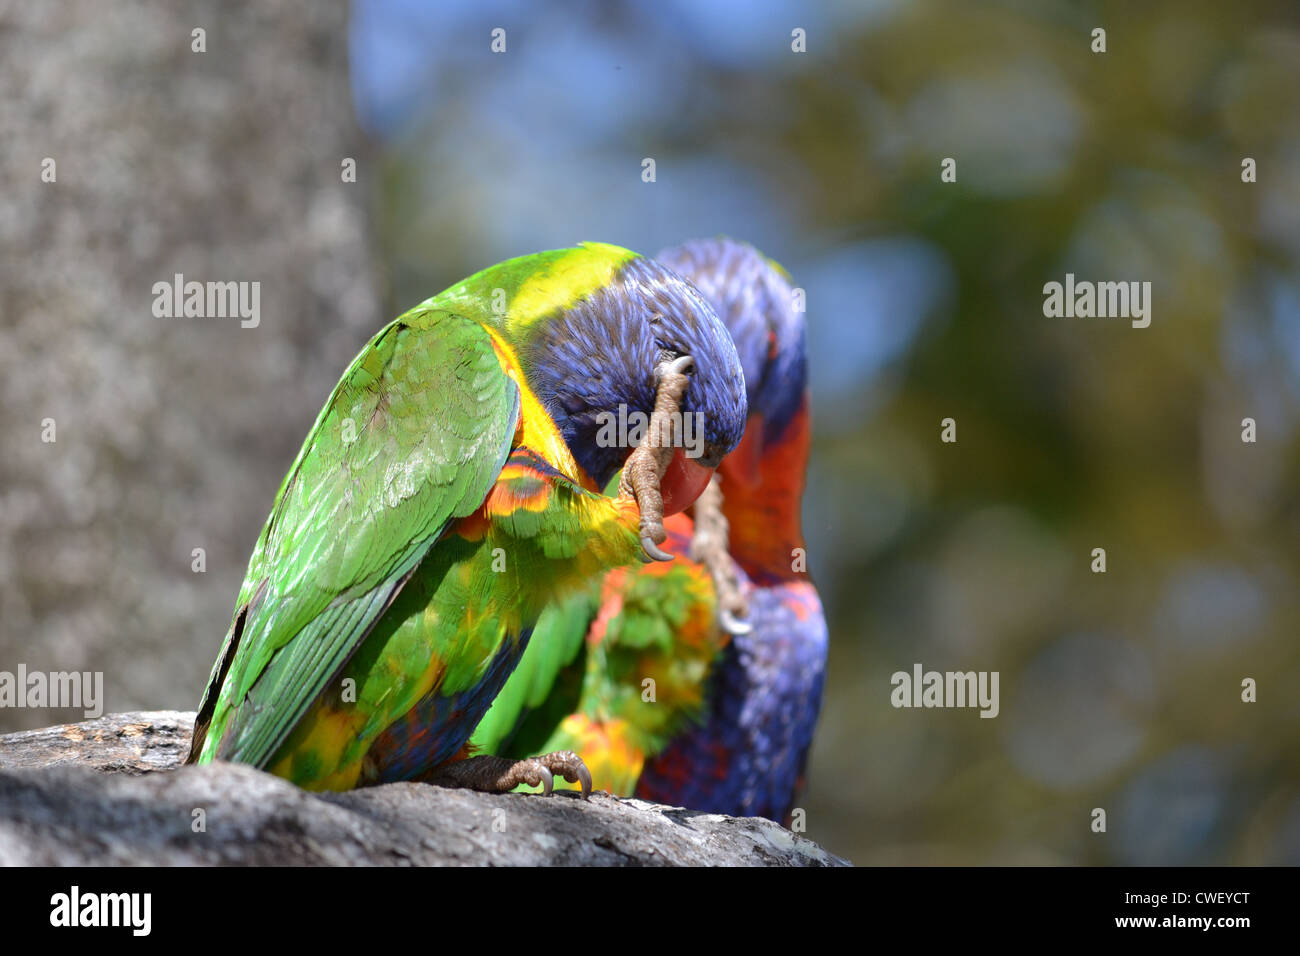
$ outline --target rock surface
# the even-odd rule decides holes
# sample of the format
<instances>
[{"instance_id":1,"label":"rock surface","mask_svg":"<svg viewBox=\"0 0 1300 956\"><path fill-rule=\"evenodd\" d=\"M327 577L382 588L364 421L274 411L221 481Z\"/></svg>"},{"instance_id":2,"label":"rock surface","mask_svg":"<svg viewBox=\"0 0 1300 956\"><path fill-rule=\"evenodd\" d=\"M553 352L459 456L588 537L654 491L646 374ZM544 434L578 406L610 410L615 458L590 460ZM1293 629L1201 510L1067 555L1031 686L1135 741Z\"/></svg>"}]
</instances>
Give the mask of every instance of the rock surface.
<instances>
[{"instance_id":1,"label":"rock surface","mask_svg":"<svg viewBox=\"0 0 1300 956\"><path fill-rule=\"evenodd\" d=\"M585 802L573 795L484 794L411 783L394 784L344 793L311 794L266 773L239 764L179 767L187 750L193 713L167 712L125 714L0 737L0 865L728 865L835 866L847 862L770 821L688 811L595 793Z\"/></svg>"}]
</instances>

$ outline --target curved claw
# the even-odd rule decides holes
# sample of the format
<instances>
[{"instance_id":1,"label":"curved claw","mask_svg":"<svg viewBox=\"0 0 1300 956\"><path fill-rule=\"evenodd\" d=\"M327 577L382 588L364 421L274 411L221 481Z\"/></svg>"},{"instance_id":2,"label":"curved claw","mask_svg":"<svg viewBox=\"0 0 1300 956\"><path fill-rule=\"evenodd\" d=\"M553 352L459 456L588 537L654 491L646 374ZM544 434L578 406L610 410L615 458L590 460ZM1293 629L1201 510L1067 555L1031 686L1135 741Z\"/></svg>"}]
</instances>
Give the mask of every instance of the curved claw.
<instances>
[{"instance_id":1,"label":"curved claw","mask_svg":"<svg viewBox=\"0 0 1300 956\"><path fill-rule=\"evenodd\" d=\"M541 783L543 787L542 793L547 796L551 795L553 787L553 775L549 768L542 766L539 767L540 771Z\"/></svg>"},{"instance_id":2,"label":"curved claw","mask_svg":"<svg viewBox=\"0 0 1300 956\"><path fill-rule=\"evenodd\" d=\"M673 555L663 550L646 534L639 536L644 553L650 558L657 561L673 561Z\"/></svg>"},{"instance_id":3,"label":"curved claw","mask_svg":"<svg viewBox=\"0 0 1300 956\"><path fill-rule=\"evenodd\" d=\"M668 373L679 373L684 374L694 369L694 361L692 356L688 355L682 355L667 365L665 371Z\"/></svg>"},{"instance_id":4,"label":"curved claw","mask_svg":"<svg viewBox=\"0 0 1300 956\"><path fill-rule=\"evenodd\" d=\"M742 636L751 633L753 629L751 624L736 617L728 610L724 608L719 610L719 620L722 627L726 632L735 636Z\"/></svg>"},{"instance_id":5,"label":"curved claw","mask_svg":"<svg viewBox=\"0 0 1300 956\"><path fill-rule=\"evenodd\" d=\"M565 779L569 782L581 782L581 787L582 799L587 799L592 789L592 778L588 770L585 765L580 763L577 774L577 780L565 773Z\"/></svg>"},{"instance_id":6,"label":"curved claw","mask_svg":"<svg viewBox=\"0 0 1300 956\"><path fill-rule=\"evenodd\" d=\"M672 374L677 375L689 374L694 371L694 361L691 355L683 355L669 362L662 362L654 368L654 379L657 387L661 384L665 376Z\"/></svg>"}]
</instances>

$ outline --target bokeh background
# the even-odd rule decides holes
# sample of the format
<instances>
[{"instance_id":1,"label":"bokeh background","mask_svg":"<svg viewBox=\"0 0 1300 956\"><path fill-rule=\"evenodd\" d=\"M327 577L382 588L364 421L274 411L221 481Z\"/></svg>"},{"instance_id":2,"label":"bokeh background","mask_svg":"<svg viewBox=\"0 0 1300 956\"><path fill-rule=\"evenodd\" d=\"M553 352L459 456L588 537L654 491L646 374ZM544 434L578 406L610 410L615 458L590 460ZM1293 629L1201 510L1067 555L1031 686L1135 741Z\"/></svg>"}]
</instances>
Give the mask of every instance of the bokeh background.
<instances>
[{"instance_id":1,"label":"bokeh background","mask_svg":"<svg viewBox=\"0 0 1300 956\"><path fill-rule=\"evenodd\" d=\"M792 5L754 0L534 4L392 0L270 6L61 0L47 5L0 4L0 435L0 668L104 670L109 710L195 707L253 543L283 473L342 368L382 321L473 271L507 257L595 238L651 253L689 237L725 234L750 240L786 266L807 293L815 441L804 515L810 561L833 635L827 692L805 803L808 835L858 863L1300 863L1300 657L1297 653L1300 511L1300 14L1292 3L879 0ZM927 669L1000 671L1001 714L892 708L890 674L919 662ZM151 287L178 272L195 279L262 281L262 322L153 318ZM1065 277L1152 282L1153 323L1043 317L1043 286ZM0 731L77 719L76 713L0 709ZM58 183L40 182L42 158L58 159ZM957 420L957 443L939 442L944 417ZM1108 832L1091 832L1092 808L1107 809ZM44 417L59 423L56 444L39 440ZM942 158L957 160L957 182L940 182ZM1095 547L1107 549L1107 573L1089 570ZM1258 703L1241 702L1245 677L1258 681ZM1257 420L1258 442L1241 441L1244 417ZM641 181L642 158L656 159L656 183ZM1093 28L1106 29L1106 53L1091 52ZM340 164L356 158L357 183L342 182ZM1255 159L1258 182L1242 183L1243 158ZM806 30L807 52L792 52L792 29ZM506 30L506 53L489 49L495 27ZM193 28L206 29L206 53L192 52Z\"/></svg>"}]
</instances>

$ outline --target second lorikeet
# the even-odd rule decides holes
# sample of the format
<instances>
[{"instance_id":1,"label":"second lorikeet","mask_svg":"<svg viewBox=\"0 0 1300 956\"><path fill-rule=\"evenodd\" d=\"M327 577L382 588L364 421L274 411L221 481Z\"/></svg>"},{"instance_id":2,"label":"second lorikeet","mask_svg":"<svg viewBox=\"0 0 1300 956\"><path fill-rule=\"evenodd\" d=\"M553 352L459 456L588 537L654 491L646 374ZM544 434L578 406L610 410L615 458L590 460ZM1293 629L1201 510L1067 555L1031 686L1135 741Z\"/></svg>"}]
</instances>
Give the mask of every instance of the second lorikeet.
<instances>
[{"instance_id":1,"label":"second lorikeet","mask_svg":"<svg viewBox=\"0 0 1300 956\"><path fill-rule=\"evenodd\" d=\"M471 739L487 752L519 756L568 747L582 752L600 790L708 811L785 820L799 792L823 690L828 634L818 594L807 576L800 508L810 441L804 323L786 273L748 244L720 239L692 241L661 253L656 259L695 283L718 311L735 341L747 382L749 415L744 438L718 469L718 480L695 504L694 521L682 514L666 520L669 552L698 559L614 571L545 612L525 656ZM748 603L747 624L733 621Z\"/></svg>"},{"instance_id":2,"label":"second lorikeet","mask_svg":"<svg viewBox=\"0 0 1300 956\"><path fill-rule=\"evenodd\" d=\"M253 553L230 626L199 709L189 761L231 760L259 766L309 789L338 789L408 778L503 791L522 783L551 787L553 773L587 784L586 770L571 751L515 762L468 754L465 742L522 653L545 603L596 574L661 553L663 515L689 505L742 435L747 401L741 365L726 328L696 289L660 264L613 245L588 244L513 259L479 272L403 314L369 341L336 386L283 482ZM630 411L649 417L648 437L635 449L600 439L602 422ZM696 459L673 443L673 415L693 414L704 430ZM612 498L599 492L621 467L620 493Z\"/></svg>"}]
</instances>

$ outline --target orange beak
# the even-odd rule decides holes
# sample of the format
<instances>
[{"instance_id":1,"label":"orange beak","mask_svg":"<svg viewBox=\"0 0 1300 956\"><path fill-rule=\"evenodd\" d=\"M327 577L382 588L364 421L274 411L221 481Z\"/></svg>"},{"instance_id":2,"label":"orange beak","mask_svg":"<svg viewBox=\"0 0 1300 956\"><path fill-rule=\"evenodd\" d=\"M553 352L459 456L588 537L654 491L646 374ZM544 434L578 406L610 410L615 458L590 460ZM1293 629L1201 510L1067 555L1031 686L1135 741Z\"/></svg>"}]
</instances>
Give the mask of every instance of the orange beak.
<instances>
[{"instance_id":1,"label":"orange beak","mask_svg":"<svg viewBox=\"0 0 1300 956\"><path fill-rule=\"evenodd\" d=\"M713 469L705 467L685 455L682 448L678 447L662 479L660 487L662 496L665 516L672 515L683 511L694 503L708 485L713 475Z\"/></svg>"}]
</instances>

